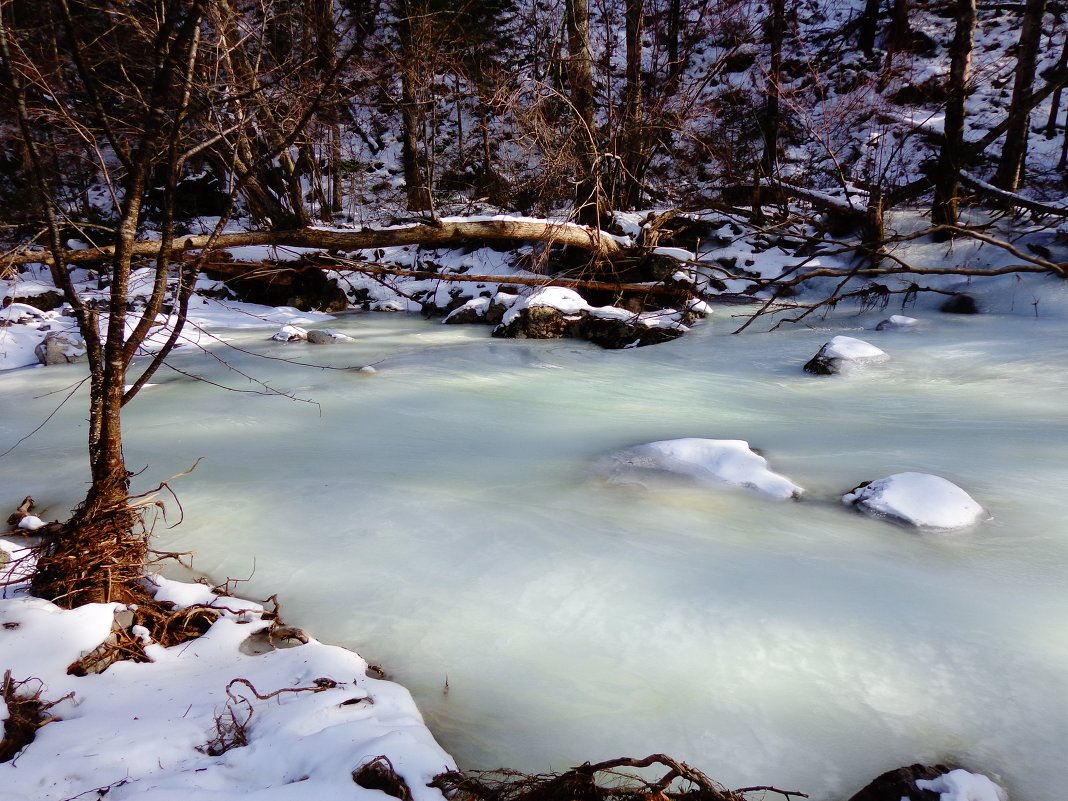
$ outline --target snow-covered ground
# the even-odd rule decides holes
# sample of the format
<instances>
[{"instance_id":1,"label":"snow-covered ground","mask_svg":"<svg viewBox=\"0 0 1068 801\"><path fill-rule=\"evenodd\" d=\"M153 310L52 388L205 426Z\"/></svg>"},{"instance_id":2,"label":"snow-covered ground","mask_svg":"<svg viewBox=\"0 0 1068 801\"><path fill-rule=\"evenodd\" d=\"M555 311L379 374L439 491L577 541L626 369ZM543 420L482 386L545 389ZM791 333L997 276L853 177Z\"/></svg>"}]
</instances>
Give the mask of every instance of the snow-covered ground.
<instances>
[{"instance_id":1,"label":"snow-covered ground","mask_svg":"<svg viewBox=\"0 0 1068 801\"><path fill-rule=\"evenodd\" d=\"M266 648L270 623L261 604L216 594L204 585L180 583L156 577L157 599L174 602L179 609L201 604L221 611L206 635L169 649L151 642L146 631L139 632L150 663L118 662L99 675L69 676L67 667L102 644L111 634L118 604L89 604L70 611L27 595L19 583L4 588L0 597L0 667L23 685L19 694L40 693L42 702L57 702L47 713L56 719L39 729L33 742L11 761L0 765L0 797L8 801L45 801L86 797L176 799L188 798L243 799L374 798L378 793L355 784L353 773L383 755L410 788L414 801L443 801L440 792L425 786L435 775L453 767L452 759L434 742L408 692L395 683L368 676L368 663L351 651L312 640L294 647ZM27 554L16 543L0 540L0 550L17 560ZM0 706L0 723L8 713Z\"/></svg>"}]
</instances>

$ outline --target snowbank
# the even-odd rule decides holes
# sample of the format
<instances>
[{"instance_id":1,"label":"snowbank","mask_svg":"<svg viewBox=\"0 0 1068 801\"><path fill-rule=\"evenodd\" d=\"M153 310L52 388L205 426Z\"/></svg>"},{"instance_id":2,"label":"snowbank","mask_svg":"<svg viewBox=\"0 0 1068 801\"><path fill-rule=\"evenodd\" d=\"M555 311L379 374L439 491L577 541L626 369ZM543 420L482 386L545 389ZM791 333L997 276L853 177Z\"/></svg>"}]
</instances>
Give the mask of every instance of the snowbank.
<instances>
[{"instance_id":1,"label":"snowbank","mask_svg":"<svg viewBox=\"0 0 1068 801\"><path fill-rule=\"evenodd\" d=\"M939 476L913 472L904 472L858 486L842 498L843 503L854 506L867 514L884 517L921 528L950 529L963 528L974 524L985 517L985 510L961 488Z\"/></svg>"},{"instance_id":2,"label":"snowbank","mask_svg":"<svg viewBox=\"0 0 1068 801\"><path fill-rule=\"evenodd\" d=\"M1008 796L1005 790L983 775L971 773L962 769L956 769L931 780L917 780L916 785L919 789L939 793L939 801L1007 801Z\"/></svg>"},{"instance_id":3,"label":"snowbank","mask_svg":"<svg viewBox=\"0 0 1068 801\"><path fill-rule=\"evenodd\" d=\"M739 440L719 440L699 438L684 438L649 443L618 451L602 459L598 465L598 471L612 484L644 483L642 479L666 475L680 476L699 485L711 487L726 485L738 486L779 499L797 499L804 490L784 477L769 470L765 459L750 448L747 442Z\"/></svg>"},{"instance_id":4,"label":"snowbank","mask_svg":"<svg viewBox=\"0 0 1068 801\"><path fill-rule=\"evenodd\" d=\"M0 783L5 801L43 801L82 797L108 787L111 800L151 795L154 799L252 799L367 798L369 791L355 784L352 772L383 755L409 786L415 801L443 801L440 793L425 786L437 774L455 766L429 733L408 692L397 684L367 676L367 664L355 653L315 641L285 649L250 648L272 626L259 604L215 595L205 587L157 579L160 596L184 606L201 603L222 609L220 618L202 637L168 649L150 642L145 648L151 663L118 662L99 675L69 676L66 667L109 637L118 604L91 604L71 611L22 594L0 600L0 663L17 680L38 679L44 701L54 701L72 693L49 711L59 719L39 729L35 740L12 761L0 764ZM0 543L5 552L20 554L12 543ZM248 743L241 744L236 730L241 729Z\"/></svg>"}]
</instances>

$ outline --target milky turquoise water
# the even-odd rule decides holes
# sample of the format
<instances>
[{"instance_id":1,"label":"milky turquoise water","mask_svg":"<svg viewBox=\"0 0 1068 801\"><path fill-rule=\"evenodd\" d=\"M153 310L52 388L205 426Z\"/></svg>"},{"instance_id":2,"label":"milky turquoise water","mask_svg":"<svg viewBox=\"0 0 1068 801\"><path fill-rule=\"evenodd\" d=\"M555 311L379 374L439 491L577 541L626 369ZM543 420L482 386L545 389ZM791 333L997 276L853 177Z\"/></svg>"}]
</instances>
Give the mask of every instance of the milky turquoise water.
<instances>
[{"instance_id":1,"label":"milky turquoise water","mask_svg":"<svg viewBox=\"0 0 1068 801\"><path fill-rule=\"evenodd\" d=\"M176 504L157 525L159 548L193 551L196 568L216 578L250 579L237 590L254 598L278 593L286 620L358 651L411 689L431 728L462 766L543 771L615 756L667 752L730 786L770 784L824 798L846 797L883 770L916 761L954 760L1001 776L1018 801L1059 800L1068 722L1068 457L1068 323L1042 317L955 317L925 312L921 331L870 332L880 316L838 316L809 328L735 336L729 308L676 343L612 353L578 342L495 341L481 328L443 326L404 316L360 315L330 324L357 338L350 344L318 347L265 342L271 330L233 333L232 342L258 353L348 368L374 362L377 373L311 369L216 347L212 353L273 388L316 403L225 390L167 371L127 409L127 458L146 489L202 460L193 474L172 482L185 513L179 528ZM596 457L618 447L673 437L745 439L807 493L801 503L776 502L738 491L604 486L590 474ZM994 515L975 530L921 535L849 512L837 498L857 483L904 470L936 473L962 486ZM58 518L85 492L83 395L35 437L0 461L0 508L32 494ZM0 451L39 423L62 397L53 393L82 375L75 367L0 373ZM891 362L853 376L828 379L804 375L800 366L835 333L862 337L891 353ZM210 356L190 351L174 363L236 390L258 387Z\"/></svg>"}]
</instances>

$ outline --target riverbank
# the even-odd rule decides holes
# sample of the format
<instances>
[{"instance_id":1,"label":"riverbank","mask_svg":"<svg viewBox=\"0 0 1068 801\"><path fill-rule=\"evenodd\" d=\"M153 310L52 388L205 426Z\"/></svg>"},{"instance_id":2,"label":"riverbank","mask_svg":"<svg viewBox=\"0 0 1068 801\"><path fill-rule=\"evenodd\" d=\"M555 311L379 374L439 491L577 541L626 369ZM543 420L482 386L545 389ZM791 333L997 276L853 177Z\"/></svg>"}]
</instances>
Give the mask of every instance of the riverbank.
<instances>
[{"instance_id":1,"label":"riverbank","mask_svg":"<svg viewBox=\"0 0 1068 801\"><path fill-rule=\"evenodd\" d=\"M0 539L0 551L9 558L0 576L0 663L9 676L10 696L22 700L0 705L0 722L25 713L27 700L36 696L44 707L36 714L49 720L11 761L1 764L4 801L57 801L74 798L172 798L253 799L364 798L376 785L370 775L391 770L404 781L414 801L441 801L441 793L426 784L436 775L456 766L429 733L407 689L379 677L358 654L308 638L307 643L284 639L295 632L272 632L273 619L262 604L212 592L208 587L153 577L157 600L171 601L178 608L208 607L219 617L203 636L167 649L151 641L146 630L133 628L151 662L118 661L99 674L72 676L67 669L112 639L119 604L90 604L69 611L28 595L26 584L33 557L16 542Z\"/></svg>"}]
</instances>

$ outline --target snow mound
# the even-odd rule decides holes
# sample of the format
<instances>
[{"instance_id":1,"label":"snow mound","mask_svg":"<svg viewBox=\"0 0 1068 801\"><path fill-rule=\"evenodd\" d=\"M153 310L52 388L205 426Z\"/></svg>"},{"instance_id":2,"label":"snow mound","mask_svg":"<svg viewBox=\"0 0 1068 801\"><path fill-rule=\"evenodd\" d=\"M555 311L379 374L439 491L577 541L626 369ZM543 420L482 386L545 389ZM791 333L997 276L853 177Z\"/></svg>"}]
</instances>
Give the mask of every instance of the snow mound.
<instances>
[{"instance_id":1,"label":"snow mound","mask_svg":"<svg viewBox=\"0 0 1068 801\"><path fill-rule=\"evenodd\" d=\"M827 358L841 359L847 361L870 360L882 361L890 357L879 348L863 340L845 336L836 336L822 347L820 353Z\"/></svg>"},{"instance_id":2,"label":"snow mound","mask_svg":"<svg viewBox=\"0 0 1068 801\"><path fill-rule=\"evenodd\" d=\"M822 346L815 356L805 364L803 369L807 372L819 375L832 375L840 373L845 365L857 365L882 362L890 358L886 353L874 345L863 340L845 336L837 336Z\"/></svg>"},{"instance_id":3,"label":"snow mound","mask_svg":"<svg viewBox=\"0 0 1068 801\"><path fill-rule=\"evenodd\" d=\"M576 314L591 308L577 292L563 287L548 286L537 289L532 293L518 299L505 314L502 324L506 326L512 322L524 309L539 307L552 307L566 314Z\"/></svg>"},{"instance_id":4,"label":"snow mound","mask_svg":"<svg viewBox=\"0 0 1068 801\"><path fill-rule=\"evenodd\" d=\"M306 341L308 337L308 331L302 327L290 324L286 324L281 327L270 339L274 341L286 342L301 341Z\"/></svg>"},{"instance_id":5,"label":"snow mound","mask_svg":"<svg viewBox=\"0 0 1068 801\"><path fill-rule=\"evenodd\" d=\"M903 315L892 315L888 318L883 320L877 324L876 329L880 331L887 330L916 327L919 323L919 319Z\"/></svg>"},{"instance_id":6,"label":"snow mound","mask_svg":"<svg viewBox=\"0 0 1068 801\"><path fill-rule=\"evenodd\" d=\"M971 773L962 769L956 769L931 780L916 780L917 789L940 793L939 801L1007 801L1008 796L1005 790L983 775Z\"/></svg>"},{"instance_id":7,"label":"snow mound","mask_svg":"<svg viewBox=\"0 0 1068 801\"><path fill-rule=\"evenodd\" d=\"M146 629L135 626L130 633L142 639L149 663L118 662L100 674L81 677L67 675L67 666L108 638L121 605L91 603L70 611L34 597L0 598L0 663L15 679L38 678L45 701L64 699L51 711L56 719L40 729L14 762L0 763L0 793L6 801L46 801L103 795L110 788L116 797L302 800L311 798L360 799L371 795L353 780L353 771L384 755L410 789L412 801L444 801L440 792L426 785L433 776L455 765L429 733L407 690L397 684L367 675L367 663L354 652L315 641L289 648L266 647L271 620L260 604L215 595L207 587L155 579L160 597L175 601L180 607L200 603L220 609L220 617L202 637L168 649L150 640ZM12 545L0 541L0 550L14 552Z\"/></svg>"},{"instance_id":8,"label":"snow mound","mask_svg":"<svg viewBox=\"0 0 1068 801\"><path fill-rule=\"evenodd\" d=\"M747 442L739 440L720 440L700 438L684 438L649 443L620 450L600 460L597 470L612 484L642 483L643 478L667 475L683 477L698 485L713 487L725 485L734 485L779 499L797 499L804 491L786 478L769 470L765 459L750 448Z\"/></svg>"},{"instance_id":9,"label":"snow mound","mask_svg":"<svg viewBox=\"0 0 1068 801\"><path fill-rule=\"evenodd\" d=\"M885 517L921 528L956 529L972 525L984 518L986 513L982 506L958 486L939 476L913 472L903 472L858 486L842 497L843 503L854 506L869 515Z\"/></svg>"}]
</instances>

